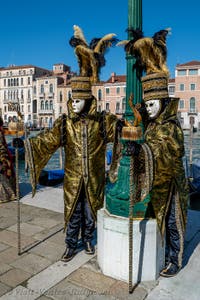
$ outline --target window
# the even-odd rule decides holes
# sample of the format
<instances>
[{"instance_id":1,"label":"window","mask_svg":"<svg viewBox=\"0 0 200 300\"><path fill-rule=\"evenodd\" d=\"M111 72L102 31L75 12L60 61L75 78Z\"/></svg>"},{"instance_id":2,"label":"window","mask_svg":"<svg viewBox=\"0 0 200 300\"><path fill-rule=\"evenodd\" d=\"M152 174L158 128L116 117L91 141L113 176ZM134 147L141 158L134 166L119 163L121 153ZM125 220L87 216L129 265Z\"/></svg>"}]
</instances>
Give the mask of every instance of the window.
<instances>
[{"instance_id":1,"label":"window","mask_svg":"<svg viewBox=\"0 0 200 300\"><path fill-rule=\"evenodd\" d=\"M101 105L98 106L98 111L101 112Z\"/></svg>"},{"instance_id":2,"label":"window","mask_svg":"<svg viewBox=\"0 0 200 300\"><path fill-rule=\"evenodd\" d=\"M31 93L29 88L28 93L28 99L32 98L31 97Z\"/></svg>"},{"instance_id":3,"label":"window","mask_svg":"<svg viewBox=\"0 0 200 300\"><path fill-rule=\"evenodd\" d=\"M28 85L30 85L31 84L30 79L30 77L28 77Z\"/></svg>"},{"instance_id":4,"label":"window","mask_svg":"<svg viewBox=\"0 0 200 300\"><path fill-rule=\"evenodd\" d=\"M49 107L51 109L49 110L53 110L53 101L51 99Z\"/></svg>"},{"instance_id":5,"label":"window","mask_svg":"<svg viewBox=\"0 0 200 300\"><path fill-rule=\"evenodd\" d=\"M49 104L48 106L48 101L45 101L45 110L48 110L49 106L48 108Z\"/></svg>"},{"instance_id":6,"label":"window","mask_svg":"<svg viewBox=\"0 0 200 300\"><path fill-rule=\"evenodd\" d=\"M28 105L28 112L30 112L30 105Z\"/></svg>"},{"instance_id":7,"label":"window","mask_svg":"<svg viewBox=\"0 0 200 300\"><path fill-rule=\"evenodd\" d=\"M23 85L23 78L21 78L21 85Z\"/></svg>"},{"instance_id":8,"label":"window","mask_svg":"<svg viewBox=\"0 0 200 300\"><path fill-rule=\"evenodd\" d=\"M62 111L62 107L59 108L59 112L61 115Z\"/></svg>"},{"instance_id":9,"label":"window","mask_svg":"<svg viewBox=\"0 0 200 300\"><path fill-rule=\"evenodd\" d=\"M194 84L190 84L190 90L195 90L196 89L196 85Z\"/></svg>"},{"instance_id":10,"label":"window","mask_svg":"<svg viewBox=\"0 0 200 300\"><path fill-rule=\"evenodd\" d=\"M126 94L126 87L124 87L124 94Z\"/></svg>"},{"instance_id":11,"label":"window","mask_svg":"<svg viewBox=\"0 0 200 300\"><path fill-rule=\"evenodd\" d=\"M118 101L116 104L116 113L119 113L120 111L120 103Z\"/></svg>"},{"instance_id":12,"label":"window","mask_svg":"<svg viewBox=\"0 0 200 300\"><path fill-rule=\"evenodd\" d=\"M21 90L21 99L25 98L24 97L23 94L23 90Z\"/></svg>"},{"instance_id":13,"label":"window","mask_svg":"<svg viewBox=\"0 0 200 300\"><path fill-rule=\"evenodd\" d=\"M189 75L198 75L198 69L189 69Z\"/></svg>"},{"instance_id":14,"label":"window","mask_svg":"<svg viewBox=\"0 0 200 300\"><path fill-rule=\"evenodd\" d=\"M40 93L44 93L44 86L45 85L41 84L40 91Z\"/></svg>"},{"instance_id":15,"label":"window","mask_svg":"<svg viewBox=\"0 0 200 300\"><path fill-rule=\"evenodd\" d=\"M195 113L195 109L196 111L195 106L195 99L196 98L192 97L190 99L190 111L191 113Z\"/></svg>"},{"instance_id":16,"label":"window","mask_svg":"<svg viewBox=\"0 0 200 300\"><path fill-rule=\"evenodd\" d=\"M109 111L109 103L106 103L106 111Z\"/></svg>"},{"instance_id":17,"label":"window","mask_svg":"<svg viewBox=\"0 0 200 300\"><path fill-rule=\"evenodd\" d=\"M62 92L60 90L60 102L62 102L63 98Z\"/></svg>"},{"instance_id":18,"label":"window","mask_svg":"<svg viewBox=\"0 0 200 300\"><path fill-rule=\"evenodd\" d=\"M33 113L37 113L37 100L33 100Z\"/></svg>"},{"instance_id":19,"label":"window","mask_svg":"<svg viewBox=\"0 0 200 300\"><path fill-rule=\"evenodd\" d=\"M186 70L178 70L177 73L178 76L182 76L186 75Z\"/></svg>"},{"instance_id":20,"label":"window","mask_svg":"<svg viewBox=\"0 0 200 300\"><path fill-rule=\"evenodd\" d=\"M8 111L7 110L7 107L5 105L4 107L4 112Z\"/></svg>"},{"instance_id":21,"label":"window","mask_svg":"<svg viewBox=\"0 0 200 300\"><path fill-rule=\"evenodd\" d=\"M50 84L49 88L49 92L52 93L53 93L53 84Z\"/></svg>"},{"instance_id":22,"label":"window","mask_svg":"<svg viewBox=\"0 0 200 300\"><path fill-rule=\"evenodd\" d=\"M122 100L122 111L124 114L126 107L126 100L125 96Z\"/></svg>"},{"instance_id":23,"label":"window","mask_svg":"<svg viewBox=\"0 0 200 300\"><path fill-rule=\"evenodd\" d=\"M44 110L44 101L41 101L41 110Z\"/></svg>"},{"instance_id":24,"label":"window","mask_svg":"<svg viewBox=\"0 0 200 300\"><path fill-rule=\"evenodd\" d=\"M180 84L179 89L180 91L184 91L185 89L184 84Z\"/></svg>"},{"instance_id":25,"label":"window","mask_svg":"<svg viewBox=\"0 0 200 300\"><path fill-rule=\"evenodd\" d=\"M69 90L68 95L68 100L71 99L71 92Z\"/></svg>"},{"instance_id":26,"label":"window","mask_svg":"<svg viewBox=\"0 0 200 300\"><path fill-rule=\"evenodd\" d=\"M99 101L102 100L102 90L100 88L98 91L98 99Z\"/></svg>"},{"instance_id":27,"label":"window","mask_svg":"<svg viewBox=\"0 0 200 300\"><path fill-rule=\"evenodd\" d=\"M184 109L184 100L180 99L179 102L179 107L180 109Z\"/></svg>"},{"instance_id":28,"label":"window","mask_svg":"<svg viewBox=\"0 0 200 300\"><path fill-rule=\"evenodd\" d=\"M6 79L4 79L4 86L6 86Z\"/></svg>"},{"instance_id":29,"label":"window","mask_svg":"<svg viewBox=\"0 0 200 300\"><path fill-rule=\"evenodd\" d=\"M169 86L169 94L174 94L175 92L175 87L173 86Z\"/></svg>"},{"instance_id":30,"label":"window","mask_svg":"<svg viewBox=\"0 0 200 300\"><path fill-rule=\"evenodd\" d=\"M120 87L117 87L116 89L116 93L119 94L120 94Z\"/></svg>"},{"instance_id":31,"label":"window","mask_svg":"<svg viewBox=\"0 0 200 300\"><path fill-rule=\"evenodd\" d=\"M110 89L108 88L106 88L106 94L109 94L110 93Z\"/></svg>"},{"instance_id":32,"label":"window","mask_svg":"<svg viewBox=\"0 0 200 300\"><path fill-rule=\"evenodd\" d=\"M34 86L33 89L33 93L36 94L36 86Z\"/></svg>"}]
</instances>

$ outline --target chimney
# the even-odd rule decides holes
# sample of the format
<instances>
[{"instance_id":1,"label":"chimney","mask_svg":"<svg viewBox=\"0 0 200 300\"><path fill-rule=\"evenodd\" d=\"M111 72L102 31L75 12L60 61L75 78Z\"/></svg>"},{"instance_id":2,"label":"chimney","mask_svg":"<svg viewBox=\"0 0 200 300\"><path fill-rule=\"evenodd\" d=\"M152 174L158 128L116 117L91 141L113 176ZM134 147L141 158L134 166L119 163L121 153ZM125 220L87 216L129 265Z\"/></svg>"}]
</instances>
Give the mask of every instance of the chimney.
<instances>
[{"instance_id":1,"label":"chimney","mask_svg":"<svg viewBox=\"0 0 200 300\"><path fill-rule=\"evenodd\" d=\"M111 74L111 82L114 83L115 82L115 78L116 74L117 73L113 72Z\"/></svg>"}]
</instances>

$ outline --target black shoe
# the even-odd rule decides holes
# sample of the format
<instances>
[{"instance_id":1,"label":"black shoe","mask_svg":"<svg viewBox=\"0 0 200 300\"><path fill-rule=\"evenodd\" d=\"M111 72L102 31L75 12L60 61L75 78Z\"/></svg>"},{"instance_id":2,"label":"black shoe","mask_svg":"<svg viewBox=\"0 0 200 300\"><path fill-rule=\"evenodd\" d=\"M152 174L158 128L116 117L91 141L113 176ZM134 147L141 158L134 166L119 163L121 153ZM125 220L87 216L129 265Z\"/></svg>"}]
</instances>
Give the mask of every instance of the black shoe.
<instances>
[{"instance_id":1,"label":"black shoe","mask_svg":"<svg viewBox=\"0 0 200 300\"><path fill-rule=\"evenodd\" d=\"M95 249L94 246L92 246L91 242L86 242L85 245L85 253L89 255L93 255L95 253Z\"/></svg>"},{"instance_id":2,"label":"black shoe","mask_svg":"<svg viewBox=\"0 0 200 300\"><path fill-rule=\"evenodd\" d=\"M172 277L176 275L181 269L181 268L174 264L170 262L160 273L161 276L166 277Z\"/></svg>"},{"instance_id":3,"label":"black shoe","mask_svg":"<svg viewBox=\"0 0 200 300\"><path fill-rule=\"evenodd\" d=\"M73 259L73 258L76 254L76 249L74 248L69 248L67 247L64 253L61 258L61 261L66 262L68 262Z\"/></svg>"}]
</instances>

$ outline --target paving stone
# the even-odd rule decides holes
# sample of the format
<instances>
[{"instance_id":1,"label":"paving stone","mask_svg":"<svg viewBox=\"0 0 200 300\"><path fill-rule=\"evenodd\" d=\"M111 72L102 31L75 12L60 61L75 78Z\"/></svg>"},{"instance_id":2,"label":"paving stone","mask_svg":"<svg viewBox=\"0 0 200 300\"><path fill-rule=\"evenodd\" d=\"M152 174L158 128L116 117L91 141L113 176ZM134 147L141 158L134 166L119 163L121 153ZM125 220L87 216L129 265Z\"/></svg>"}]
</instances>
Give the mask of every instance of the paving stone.
<instances>
[{"instance_id":1,"label":"paving stone","mask_svg":"<svg viewBox=\"0 0 200 300\"><path fill-rule=\"evenodd\" d=\"M0 232L0 240L4 243L14 247L17 247L18 243L18 234L15 232L13 232L8 230L4 230ZM22 248L26 246L35 242L36 240L31 237L27 237L27 236L21 234L21 246Z\"/></svg>"},{"instance_id":2,"label":"paving stone","mask_svg":"<svg viewBox=\"0 0 200 300\"><path fill-rule=\"evenodd\" d=\"M133 300L131 299L138 300L142 300L146 298L147 294L147 292L144 288L139 285L134 288L132 293L129 294L129 288L128 283L121 281L117 280L116 283L113 284L109 290L109 294L115 297L120 300Z\"/></svg>"},{"instance_id":3,"label":"paving stone","mask_svg":"<svg viewBox=\"0 0 200 300\"><path fill-rule=\"evenodd\" d=\"M12 289L11 288L11 287L8 286L0 282L0 297L5 294Z\"/></svg>"},{"instance_id":4,"label":"paving stone","mask_svg":"<svg viewBox=\"0 0 200 300\"><path fill-rule=\"evenodd\" d=\"M50 229L46 229L43 231L34 235L33 237L38 240L42 240L48 238L48 241L61 245L65 246L65 234L63 234L63 232L62 225L56 225Z\"/></svg>"},{"instance_id":5,"label":"paving stone","mask_svg":"<svg viewBox=\"0 0 200 300\"><path fill-rule=\"evenodd\" d=\"M0 277L0 281L3 283L9 285L7 286L15 287L20 284L24 281L28 279L31 275L31 274L24 271L20 269L12 269L10 270L1 276Z\"/></svg>"},{"instance_id":6,"label":"paving stone","mask_svg":"<svg viewBox=\"0 0 200 300\"><path fill-rule=\"evenodd\" d=\"M15 267L23 270L31 274L35 274L39 272L44 269L51 264L51 262L45 258L41 257L37 255L32 254L28 254L24 256L22 256L10 264Z\"/></svg>"},{"instance_id":7,"label":"paving stone","mask_svg":"<svg viewBox=\"0 0 200 300\"><path fill-rule=\"evenodd\" d=\"M6 249L10 247L11 246L1 243L0 244L0 252L5 250Z\"/></svg>"},{"instance_id":8,"label":"paving stone","mask_svg":"<svg viewBox=\"0 0 200 300\"><path fill-rule=\"evenodd\" d=\"M18 252L16 248L14 247L9 247L9 248L1 252L0 253L0 261L1 263L10 264L12 262L13 262L20 257L18 254Z\"/></svg>"},{"instance_id":9,"label":"paving stone","mask_svg":"<svg viewBox=\"0 0 200 300\"><path fill-rule=\"evenodd\" d=\"M88 269L81 267L81 268L72 273L69 277L69 280L74 283L89 289L98 293L101 293L106 294L106 292L110 290L111 286L116 282L116 280L110 277L105 276L99 273L94 272Z\"/></svg>"},{"instance_id":10,"label":"paving stone","mask_svg":"<svg viewBox=\"0 0 200 300\"><path fill-rule=\"evenodd\" d=\"M95 292L83 287L70 282L69 282L68 278L67 278L62 281L47 291L45 293L46 296L51 297L51 299L60 300L83 300L88 299L89 295L93 294Z\"/></svg>"},{"instance_id":11,"label":"paving stone","mask_svg":"<svg viewBox=\"0 0 200 300\"><path fill-rule=\"evenodd\" d=\"M54 262L60 259L64 251L63 247L54 243L48 242L50 241L45 241L35 247L28 252L32 253L37 254L50 260L53 262Z\"/></svg>"},{"instance_id":12,"label":"paving stone","mask_svg":"<svg viewBox=\"0 0 200 300\"><path fill-rule=\"evenodd\" d=\"M37 300L51 300L53 299L46 296L42 295L41 297L37 298ZM70 300L70 299L69 298L69 300Z\"/></svg>"},{"instance_id":13,"label":"paving stone","mask_svg":"<svg viewBox=\"0 0 200 300\"><path fill-rule=\"evenodd\" d=\"M96 256L90 260L84 265L81 267L86 268L87 268L91 270L92 271L100 273L102 273L102 272L98 264L97 260L97 256Z\"/></svg>"},{"instance_id":14,"label":"paving stone","mask_svg":"<svg viewBox=\"0 0 200 300\"><path fill-rule=\"evenodd\" d=\"M20 285L14 289L8 292L1 297L0 298L2 300L34 300L38 298L39 296L38 294L33 291L27 289Z\"/></svg>"},{"instance_id":15,"label":"paving stone","mask_svg":"<svg viewBox=\"0 0 200 300\"><path fill-rule=\"evenodd\" d=\"M48 229L53 227L57 225L57 224L61 224L62 226L62 222L59 221L54 219L41 217L37 217L33 219L28 223L33 224L46 228L48 228Z\"/></svg>"},{"instance_id":16,"label":"paving stone","mask_svg":"<svg viewBox=\"0 0 200 300\"><path fill-rule=\"evenodd\" d=\"M13 225L14 223L15 225L17 221L17 217L15 216L10 217L9 215L9 217L7 216L4 217L3 215L1 218L0 216L0 229L5 229Z\"/></svg>"},{"instance_id":17,"label":"paving stone","mask_svg":"<svg viewBox=\"0 0 200 300\"><path fill-rule=\"evenodd\" d=\"M43 229L44 231L44 228L40 226L30 224L26 223L22 223L21 222L20 227L21 234L28 236L31 236L37 233L42 231ZM6 228L10 231L17 232L17 224L16 224L12 226L8 228Z\"/></svg>"},{"instance_id":18,"label":"paving stone","mask_svg":"<svg viewBox=\"0 0 200 300\"><path fill-rule=\"evenodd\" d=\"M3 263L1 263L0 266L0 275L4 274L5 273L11 269L13 268L7 264Z\"/></svg>"}]
</instances>

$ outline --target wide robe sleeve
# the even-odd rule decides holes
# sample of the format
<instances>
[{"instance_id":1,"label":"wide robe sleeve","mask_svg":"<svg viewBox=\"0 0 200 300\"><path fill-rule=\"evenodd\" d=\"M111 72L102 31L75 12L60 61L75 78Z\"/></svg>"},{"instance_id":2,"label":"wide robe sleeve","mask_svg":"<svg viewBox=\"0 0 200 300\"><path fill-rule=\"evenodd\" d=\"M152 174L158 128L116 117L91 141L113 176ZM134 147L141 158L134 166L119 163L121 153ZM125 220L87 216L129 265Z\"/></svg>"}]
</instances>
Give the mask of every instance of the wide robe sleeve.
<instances>
[{"instance_id":1,"label":"wide robe sleeve","mask_svg":"<svg viewBox=\"0 0 200 300\"><path fill-rule=\"evenodd\" d=\"M25 149L26 161L30 169L30 179L32 187L32 194L34 197L36 190L36 186L38 182L41 171L45 166L55 151L60 147L61 143L61 118L58 118L55 122L53 128L50 130L46 130L42 133L38 134L37 136L32 138L26 139L24 143L25 145Z\"/></svg>"}]
</instances>

